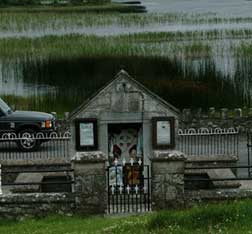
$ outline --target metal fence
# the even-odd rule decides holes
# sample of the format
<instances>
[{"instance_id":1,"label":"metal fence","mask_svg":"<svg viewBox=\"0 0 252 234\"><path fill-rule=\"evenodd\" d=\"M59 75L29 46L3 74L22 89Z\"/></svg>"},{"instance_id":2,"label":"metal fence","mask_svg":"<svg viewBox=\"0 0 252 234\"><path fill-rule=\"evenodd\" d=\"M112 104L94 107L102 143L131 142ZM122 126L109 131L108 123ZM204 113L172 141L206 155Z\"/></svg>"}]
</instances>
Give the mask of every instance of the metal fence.
<instances>
[{"instance_id":1,"label":"metal fence","mask_svg":"<svg viewBox=\"0 0 252 234\"><path fill-rule=\"evenodd\" d=\"M46 135L39 133L35 135L24 136L20 137L20 136L14 133L7 133L2 135L0 139L0 162L6 161L13 160L35 160L54 159L58 158L69 159L69 144L71 136L70 132L60 133L54 133L56 132ZM37 145L37 148L24 150L25 149L20 149L20 144L33 144L35 141Z\"/></svg>"},{"instance_id":2,"label":"metal fence","mask_svg":"<svg viewBox=\"0 0 252 234\"><path fill-rule=\"evenodd\" d=\"M235 174L234 172L233 176L226 176L218 177L218 176L211 178L207 175L207 171L216 170L228 170L235 171L239 169L251 169L252 167L251 165L240 165L238 166L203 166L189 167L185 168L185 176L184 180L185 184L185 189L189 190L210 189L218 188L222 188L223 184L219 184L222 182L225 182L224 186L225 188L228 182L233 182L238 181L236 182L252 180L252 177L248 176L244 177L240 177ZM240 184L239 184L232 185L239 188ZM195 174L193 173L195 170ZM201 173L198 172L201 171Z\"/></svg>"},{"instance_id":3,"label":"metal fence","mask_svg":"<svg viewBox=\"0 0 252 234\"><path fill-rule=\"evenodd\" d=\"M114 165L107 167L108 189L108 213L119 213L142 212L146 212L151 210L151 206L150 177L150 166L142 164L141 160L136 163L131 162L120 165L116 163Z\"/></svg>"},{"instance_id":4,"label":"metal fence","mask_svg":"<svg viewBox=\"0 0 252 234\"><path fill-rule=\"evenodd\" d=\"M34 165L0 165L0 195L4 189L8 192L15 193L23 192L22 193L29 192L72 192L72 185L74 182L74 177L73 172L75 171L71 168L71 164L53 164L49 165L39 164Z\"/></svg>"},{"instance_id":5,"label":"metal fence","mask_svg":"<svg viewBox=\"0 0 252 234\"><path fill-rule=\"evenodd\" d=\"M188 155L202 156L217 155L238 155L239 137L239 131L233 128L223 129L219 128L211 129L203 128L197 129L191 128L186 130L179 129L178 134L178 149Z\"/></svg>"}]
</instances>

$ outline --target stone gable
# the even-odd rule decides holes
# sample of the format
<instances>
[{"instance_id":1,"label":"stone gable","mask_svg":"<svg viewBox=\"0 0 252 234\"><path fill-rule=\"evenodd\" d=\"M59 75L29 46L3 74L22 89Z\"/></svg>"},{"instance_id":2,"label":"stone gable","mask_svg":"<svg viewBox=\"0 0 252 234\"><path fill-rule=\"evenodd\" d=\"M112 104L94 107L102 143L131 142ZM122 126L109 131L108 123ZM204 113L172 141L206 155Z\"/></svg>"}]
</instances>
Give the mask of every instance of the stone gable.
<instances>
[{"instance_id":1,"label":"stone gable","mask_svg":"<svg viewBox=\"0 0 252 234\"><path fill-rule=\"evenodd\" d=\"M101 90L92 98L88 101L84 103L71 114L70 117L71 119L76 118L82 118L97 117L105 113L145 113L145 115L149 113L161 115L167 115L178 116L178 110L174 107L150 91L142 85L128 75L128 73L122 70L117 75L113 81L109 83L106 87Z\"/></svg>"}]
</instances>

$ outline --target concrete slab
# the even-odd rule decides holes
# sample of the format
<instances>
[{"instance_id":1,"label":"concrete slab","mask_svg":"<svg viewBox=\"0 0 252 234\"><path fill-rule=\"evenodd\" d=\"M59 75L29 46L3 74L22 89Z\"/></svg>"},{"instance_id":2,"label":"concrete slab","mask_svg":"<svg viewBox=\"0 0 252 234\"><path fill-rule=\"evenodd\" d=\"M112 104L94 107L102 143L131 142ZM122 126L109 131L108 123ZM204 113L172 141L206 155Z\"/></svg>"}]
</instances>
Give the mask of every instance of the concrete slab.
<instances>
[{"instance_id":1,"label":"concrete slab","mask_svg":"<svg viewBox=\"0 0 252 234\"><path fill-rule=\"evenodd\" d=\"M40 173L20 173L17 177L15 181L15 183L41 183L42 181L44 176ZM41 188L41 186L39 185L15 185L12 190L13 193L18 193L23 192L21 193L34 192L40 192Z\"/></svg>"},{"instance_id":2,"label":"concrete slab","mask_svg":"<svg viewBox=\"0 0 252 234\"><path fill-rule=\"evenodd\" d=\"M236 178L236 177L232 171L230 170L232 169L210 169L212 170L207 170L207 173L210 179L215 179L215 178L219 179L232 178ZM241 185L239 181L214 181L212 182L215 188L237 188Z\"/></svg>"}]
</instances>

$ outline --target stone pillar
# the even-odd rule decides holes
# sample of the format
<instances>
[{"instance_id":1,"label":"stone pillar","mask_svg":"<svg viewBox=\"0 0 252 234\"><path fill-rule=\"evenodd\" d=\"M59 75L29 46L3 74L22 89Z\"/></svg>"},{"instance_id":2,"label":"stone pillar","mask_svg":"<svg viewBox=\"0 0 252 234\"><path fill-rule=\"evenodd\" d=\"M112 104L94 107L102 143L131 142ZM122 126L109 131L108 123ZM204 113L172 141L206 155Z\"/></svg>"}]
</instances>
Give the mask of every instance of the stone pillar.
<instances>
[{"instance_id":1,"label":"stone pillar","mask_svg":"<svg viewBox=\"0 0 252 234\"><path fill-rule=\"evenodd\" d=\"M107 200L106 177L106 159L104 154L98 150L94 152L77 152L72 160L72 164L74 171L75 180L74 191L76 195L76 212L83 215L96 214L105 214L107 207Z\"/></svg>"},{"instance_id":2,"label":"stone pillar","mask_svg":"<svg viewBox=\"0 0 252 234\"><path fill-rule=\"evenodd\" d=\"M184 168L186 156L182 152L176 151L155 151L152 160L152 169L151 173L152 177L152 209L155 210L165 209L168 208L182 206L184 205Z\"/></svg>"}]
</instances>

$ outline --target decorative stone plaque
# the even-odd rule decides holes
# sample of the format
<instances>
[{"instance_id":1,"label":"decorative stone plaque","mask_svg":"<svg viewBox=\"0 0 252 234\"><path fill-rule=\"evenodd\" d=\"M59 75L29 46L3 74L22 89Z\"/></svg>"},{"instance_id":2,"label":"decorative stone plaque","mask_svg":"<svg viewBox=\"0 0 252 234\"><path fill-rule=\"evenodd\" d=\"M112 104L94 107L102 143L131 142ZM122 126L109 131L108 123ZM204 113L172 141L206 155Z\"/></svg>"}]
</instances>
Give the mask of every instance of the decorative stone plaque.
<instances>
[{"instance_id":1,"label":"decorative stone plaque","mask_svg":"<svg viewBox=\"0 0 252 234\"><path fill-rule=\"evenodd\" d=\"M75 121L76 141L76 150L79 151L84 151L97 150L98 146L97 135L97 120L95 119L78 119Z\"/></svg>"},{"instance_id":2,"label":"decorative stone plaque","mask_svg":"<svg viewBox=\"0 0 252 234\"><path fill-rule=\"evenodd\" d=\"M94 123L80 123L80 146L94 146Z\"/></svg>"},{"instance_id":3,"label":"decorative stone plaque","mask_svg":"<svg viewBox=\"0 0 252 234\"><path fill-rule=\"evenodd\" d=\"M171 126L170 121L157 121L157 144L160 145L167 145L171 144Z\"/></svg>"},{"instance_id":4,"label":"decorative stone plaque","mask_svg":"<svg viewBox=\"0 0 252 234\"><path fill-rule=\"evenodd\" d=\"M174 117L155 117L152 119L152 123L153 135L152 133L153 141L152 139L154 149L170 149L175 147L175 122Z\"/></svg>"}]
</instances>

